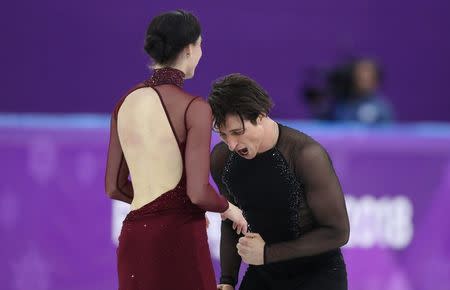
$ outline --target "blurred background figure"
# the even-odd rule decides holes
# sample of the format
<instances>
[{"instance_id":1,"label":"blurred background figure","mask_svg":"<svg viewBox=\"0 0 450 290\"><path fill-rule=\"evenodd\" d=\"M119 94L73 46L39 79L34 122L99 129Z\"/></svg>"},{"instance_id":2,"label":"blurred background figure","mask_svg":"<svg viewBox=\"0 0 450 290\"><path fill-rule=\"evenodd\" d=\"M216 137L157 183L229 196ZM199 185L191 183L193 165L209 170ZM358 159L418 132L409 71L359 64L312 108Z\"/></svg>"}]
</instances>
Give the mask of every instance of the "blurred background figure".
<instances>
[{"instance_id":1,"label":"blurred background figure","mask_svg":"<svg viewBox=\"0 0 450 290\"><path fill-rule=\"evenodd\" d=\"M382 80L382 73L380 67L374 60L367 58L360 58L345 62L332 68L328 71L314 70L310 70L308 78L303 88L303 94L313 118L321 120L338 121L349 121L367 124L374 124L392 122L393 115L390 103L385 99L380 91L380 84Z\"/></svg>"},{"instance_id":2,"label":"blurred background figure","mask_svg":"<svg viewBox=\"0 0 450 290\"><path fill-rule=\"evenodd\" d=\"M308 69L305 75L306 79L307 79L302 89L301 98L305 97L304 98L310 114L311 118L319 120L325 120L329 121L333 120L333 100L327 88L326 75L326 71L319 69Z\"/></svg>"},{"instance_id":3,"label":"blurred background figure","mask_svg":"<svg viewBox=\"0 0 450 290\"><path fill-rule=\"evenodd\" d=\"M390 105L383 98L379 90L379 86L381 79L381 72L378 65L373 60L367 59L360 59L351 62L349 66L348 77L344 77L342 86L345 90L340 94L336 94L337 100L334 109L333 115L335 120L340 121L355 121L369 124L385 122L392 120L392 115ZM345 83L348 78L348 84Z\"/></svg>"}]
</instances>

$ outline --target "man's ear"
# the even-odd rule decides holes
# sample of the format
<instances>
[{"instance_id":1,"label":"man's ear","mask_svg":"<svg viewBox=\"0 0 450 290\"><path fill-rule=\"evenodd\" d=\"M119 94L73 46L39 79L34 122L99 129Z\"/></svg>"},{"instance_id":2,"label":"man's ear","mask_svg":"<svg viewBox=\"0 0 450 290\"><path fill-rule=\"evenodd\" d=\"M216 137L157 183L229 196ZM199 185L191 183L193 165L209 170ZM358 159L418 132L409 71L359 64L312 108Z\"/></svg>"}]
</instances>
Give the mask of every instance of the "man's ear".
<instances>
[{"instance_id":1,"label":"man's ear","mask_svg":"<svg viewBox=\"0 0 450 290\"><path fill-rule=\"evenodd\" d=\"M259 125L266 116L266 114L262 113L260 113L257 118L257 122Z\"/></svg>"}]
</instances>

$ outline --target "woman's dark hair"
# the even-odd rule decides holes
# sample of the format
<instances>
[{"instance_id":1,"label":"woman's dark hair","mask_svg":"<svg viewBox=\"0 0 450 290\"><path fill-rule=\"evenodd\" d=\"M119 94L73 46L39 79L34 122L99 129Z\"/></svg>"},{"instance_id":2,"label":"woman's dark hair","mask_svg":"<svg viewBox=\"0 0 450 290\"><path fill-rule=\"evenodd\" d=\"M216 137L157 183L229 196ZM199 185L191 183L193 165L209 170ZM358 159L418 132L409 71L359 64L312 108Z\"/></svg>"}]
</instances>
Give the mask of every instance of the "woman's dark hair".
<instances>
[{"instance_id":1,"label":"woman's dark hair","mask_svg":"<svg viewBox=\"0 0 450 290\"><path fill-rule=\"evenodd\" d=\"M216 129L225 124L225 119L227 115L238 115L242 120L248 120L255 124L256 124L256 120L260 114L268 115L269 112L273 105L272 100L264 89L255 81L241 74L230 74L214 82L212 86L212 90L208 97L208 101L212 109L214 120L214 128Z\"/></svg>"},{"instance_id":2,"label":"woman's dark hair","mask_svg":"<svg viewBox=\"0 0 450 290\"><path fill-rule=\"evenodd\" d=\"M147 29L144 49L157 64L167 64L174 60L181 50L186 46L190 44L194 44L201 35L201 28L198 19L192 14L182 10L177 10L160 14L152 20Z\"/></svg>"}]
</instances>

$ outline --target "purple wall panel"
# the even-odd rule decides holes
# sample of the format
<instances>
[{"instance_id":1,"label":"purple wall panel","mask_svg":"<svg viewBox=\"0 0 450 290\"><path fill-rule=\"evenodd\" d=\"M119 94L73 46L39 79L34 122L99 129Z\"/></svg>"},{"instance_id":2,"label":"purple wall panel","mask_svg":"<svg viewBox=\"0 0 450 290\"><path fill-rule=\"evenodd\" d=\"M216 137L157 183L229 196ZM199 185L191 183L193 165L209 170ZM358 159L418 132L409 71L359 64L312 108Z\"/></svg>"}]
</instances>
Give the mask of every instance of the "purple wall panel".
<instances>
[{"instance_id":1,"label":"purple wall panel","mask_svg":"<svg viewBox=\"0 0 450 290\"><path fill-rule=\"evenodd\" d=\"M222 75L237 72L250 75L262 84L275 99L274 116L297 119L306 117L306 110L299 100L298 91L305 76L304 71L312 65L328 66L349 53L376 57L384 67L387 74L383 92L393 103L400 121L426 120L450 120L450 101L447 80L450 73L450 39L447 34L450 23L450 1L440 0L427 2L415 1L406 3L383 0L356 1L352 0L341 2L326 0L308 2L284 1L278 5L271 2L251 1L229 1L225 4L213 2L159 1L78 1L74 2L47 0L35 2L22 0L5 2L0 12L0 27L2 34L1 58L2 67L0 80L2 89L0 112L109 112L119 97L136 83L148 76L148 60L142 49L145 30L150 18L163 11L179 8L190 10L198 15L204 27L204 54L195 79L187 83L187 90L206 97L212 81Z\"/></svg>"},{"instance_id":2,"label":"purple wall panel","mask_svg":"<svg viewBox=\"0 0 450 290\"><path fill-rule=\"evenodd\" d=\"M0 254L3 262L0 267L0 288L7 290L61 290L113 289L117 287L115 247L122 220L128 209L124 203L111 203L104 191L104 168L108 138L107 117L67 126L67 120L50 117L47 121L40 118L21 119L8 123L0 117L0 155L2 160L0 194ZM344 189L351 223L351 238L344 250L348 269L350 290L444 290L450 285L450 220L448 216L450 197L450 128L416 127L397 127L372 131L353 127L324 127L303 123L289 123L311 135L322 143L330 153ZM220 217L210 214L211 226L208 232L214 266L218 269L217 263Z\"/></svg>"}]
</instances>

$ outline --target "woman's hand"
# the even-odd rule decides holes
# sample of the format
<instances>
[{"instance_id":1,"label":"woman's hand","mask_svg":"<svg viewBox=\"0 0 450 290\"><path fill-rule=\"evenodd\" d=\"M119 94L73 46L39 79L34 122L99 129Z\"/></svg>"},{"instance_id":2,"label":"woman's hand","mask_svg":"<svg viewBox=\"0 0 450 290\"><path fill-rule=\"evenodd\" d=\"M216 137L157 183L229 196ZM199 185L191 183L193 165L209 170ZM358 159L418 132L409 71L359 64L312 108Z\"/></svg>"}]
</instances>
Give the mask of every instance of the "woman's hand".
<instances>
[{"instance_id":1,"label":"woman's hand","mask_svg":"<svg viewBox=\"0 0 450 290\"><path fill-rule=\"evenodd\" d=\"M247 227L248 225L246 220L243 215L241 210L237 207L231 203L229 201L229 207L225 212L221 213L221 216L222 220L229 219L233 222L233 229L239 234L243 233L243 234L247 233Z\"/></svg>"}]
</instances>

